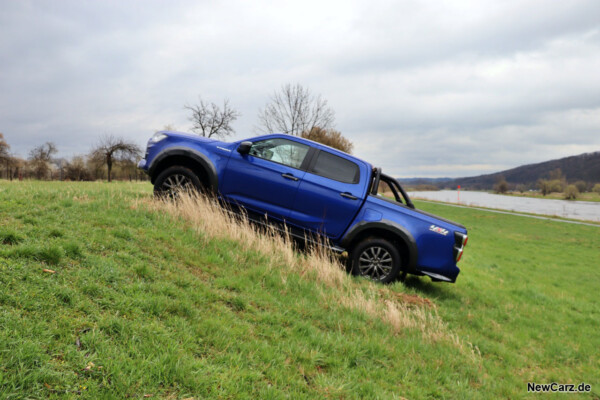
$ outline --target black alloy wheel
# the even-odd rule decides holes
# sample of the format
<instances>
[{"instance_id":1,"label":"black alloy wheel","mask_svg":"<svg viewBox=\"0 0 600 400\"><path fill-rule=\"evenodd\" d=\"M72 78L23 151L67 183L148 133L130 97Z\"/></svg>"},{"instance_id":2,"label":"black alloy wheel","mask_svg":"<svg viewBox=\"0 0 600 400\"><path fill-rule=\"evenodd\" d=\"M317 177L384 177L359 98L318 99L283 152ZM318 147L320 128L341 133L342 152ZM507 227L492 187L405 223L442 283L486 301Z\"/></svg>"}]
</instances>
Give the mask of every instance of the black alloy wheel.
<instances>
[{"instance_id":1,"label":"black alloy wheel","mask_svg":"<svg viewBox=\"0 0 600 400\"><path fill-rule=\"evenodd\" d=\"M368 238L359 243L352 252L352 258L351 258L354 274L365 277L374 281L385 283L389 283L395 281L402 269L402 259L398 250L392 243L385 239L379 238Z\"/></svg>"},{"instance_id":2,"label":"black alloy wheel","mask_svg":"<svg viewBox=\"0 0 600 400\"><path fill-rule=\"evenodd\" d=\"M193 171L188 168L180 166L173 166L166 169L159 174L155 181L154 192L157 197L177 198L178 194L182 191L196 190L201 191L202 187L200 180Z\"/></svg>"}]
</instances>

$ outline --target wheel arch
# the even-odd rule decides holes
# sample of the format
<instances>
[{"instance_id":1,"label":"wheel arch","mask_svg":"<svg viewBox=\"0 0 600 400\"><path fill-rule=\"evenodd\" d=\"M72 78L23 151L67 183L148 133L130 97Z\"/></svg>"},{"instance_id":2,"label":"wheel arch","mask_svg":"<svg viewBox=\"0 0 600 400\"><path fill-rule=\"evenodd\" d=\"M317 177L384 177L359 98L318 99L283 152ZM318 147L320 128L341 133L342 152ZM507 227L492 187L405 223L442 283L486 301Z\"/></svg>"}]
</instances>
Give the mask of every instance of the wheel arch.
<instances>
[{"instance_id":1,"label":"wheel arch","mask_svg":"<svg viewBox=\"0 0 600 400\"><path fill-rule=\"evenodd\" d=\"M350 251L361 241L369 237L378 237L386 239L394 243L399 247L401 255L405 260L407 272L413 271L417 268L418 250L417 245L415 240L411 233L405 228L398 224L392 221L382 220L383 221L369 222L363 221L353 226L344 237L341 243L342 246Z\"/></svg>"},{"instance_id":2,"label":"wheel arch","mask_svg":"<svg viewBox=\"0 0 600 400\"><path fill-rule=\"evenodd\" d=\"M178 165L191 169L198 177L203 185L207 188L216 193L218 189L218 178L216 170L212 162L202 153L186 148L169 148L158 154L154 159L148 170L153 185L158 175L167 168Z\"/></svg>"}]
</instances>

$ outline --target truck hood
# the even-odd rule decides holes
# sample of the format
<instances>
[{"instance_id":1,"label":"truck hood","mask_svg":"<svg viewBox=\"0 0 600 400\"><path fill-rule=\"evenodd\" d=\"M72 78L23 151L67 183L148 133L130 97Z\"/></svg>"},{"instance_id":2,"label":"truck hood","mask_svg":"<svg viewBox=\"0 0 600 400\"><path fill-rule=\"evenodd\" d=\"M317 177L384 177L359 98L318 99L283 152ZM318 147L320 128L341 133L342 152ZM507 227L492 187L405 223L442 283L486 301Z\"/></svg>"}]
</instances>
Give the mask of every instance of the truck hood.
<instances>
[{"instance_id":1,"label":"truck hood","mask_svg":"<svg viewBox=\"0 0 600 400\"><path fill-rule=\"evenodd\" d=\"M218 140L201 136L194 134L185 132L171 131L164 131L160 132L163 133L171 137L176 137L185 138L186 140L190 140L202 143L220 142Z\"/></svg>"}]
</instances>

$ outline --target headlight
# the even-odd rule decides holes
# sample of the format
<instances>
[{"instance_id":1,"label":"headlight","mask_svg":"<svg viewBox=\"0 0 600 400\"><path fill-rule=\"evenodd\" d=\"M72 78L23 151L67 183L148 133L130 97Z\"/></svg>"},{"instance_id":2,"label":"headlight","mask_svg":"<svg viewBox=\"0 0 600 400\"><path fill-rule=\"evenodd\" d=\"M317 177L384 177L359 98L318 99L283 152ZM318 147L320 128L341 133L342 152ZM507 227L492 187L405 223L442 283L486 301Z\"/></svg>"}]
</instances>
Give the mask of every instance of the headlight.
<instances>
[{"instance_id":1,"label":"headlight","mask_svg":"<svg viewBox=\"0 0 600 400\"><path fill-rule=\"evenodd\" d=\"M160 132L158 132L154 134L150 140L151 143L156 143L161 141L168 137L169 136L164 133Z\"/></svg>"}]
</instances>

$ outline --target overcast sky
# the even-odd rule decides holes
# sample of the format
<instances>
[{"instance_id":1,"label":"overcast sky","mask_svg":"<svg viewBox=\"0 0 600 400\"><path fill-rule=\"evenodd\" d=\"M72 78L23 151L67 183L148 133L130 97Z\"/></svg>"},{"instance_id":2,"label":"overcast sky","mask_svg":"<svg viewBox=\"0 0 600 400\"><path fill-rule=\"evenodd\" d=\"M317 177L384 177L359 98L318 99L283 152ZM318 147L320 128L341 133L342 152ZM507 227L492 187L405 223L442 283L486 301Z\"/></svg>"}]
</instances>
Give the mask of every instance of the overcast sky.
<instances>
[{"instance_id":1,"label":"overcast sky","mask_svg":"<svg viewBox=\"0 0 600 400\"><path fill-rule=\"evenodd\" d=\"M257 113L281 85L299 83L325 98L336 113L336 127L355 144L354 153L398 177L455 177L490 173L524 164L600 150L600 1L395 1L121 1L26 1L0 0L0 128L14 153L25 158L31 148L46 141L54 141L63 157L86 153L102 134L121 136L143 145L155 131L169 124L186 132L191 125L183 105L196 103L199 96L219 104L225 99L243 115L233 124L236 134L227 140L237 140L256 135Z\"/></svg>"}]
</instances>

